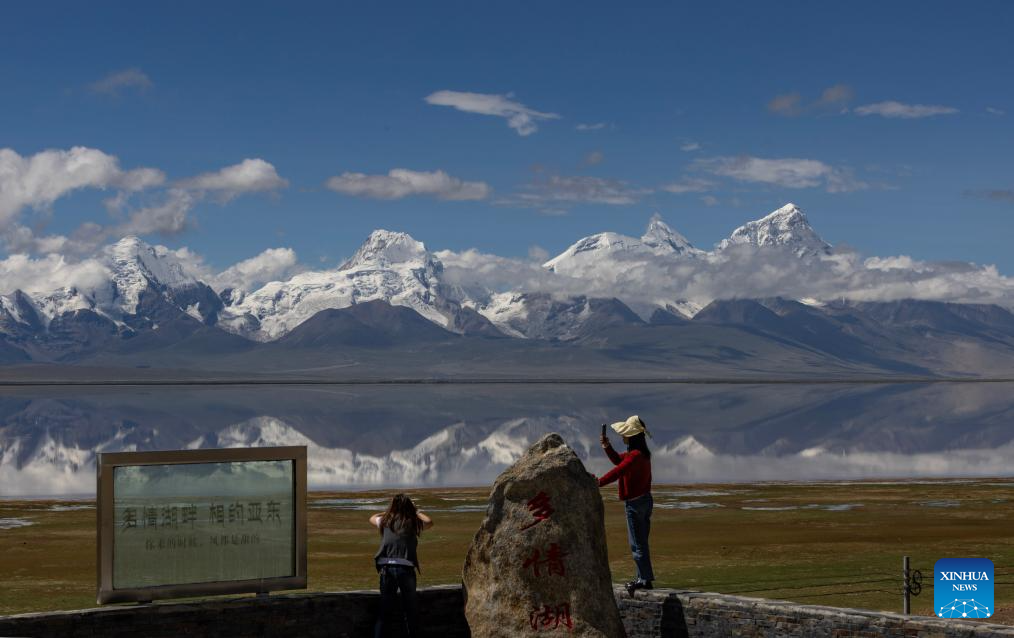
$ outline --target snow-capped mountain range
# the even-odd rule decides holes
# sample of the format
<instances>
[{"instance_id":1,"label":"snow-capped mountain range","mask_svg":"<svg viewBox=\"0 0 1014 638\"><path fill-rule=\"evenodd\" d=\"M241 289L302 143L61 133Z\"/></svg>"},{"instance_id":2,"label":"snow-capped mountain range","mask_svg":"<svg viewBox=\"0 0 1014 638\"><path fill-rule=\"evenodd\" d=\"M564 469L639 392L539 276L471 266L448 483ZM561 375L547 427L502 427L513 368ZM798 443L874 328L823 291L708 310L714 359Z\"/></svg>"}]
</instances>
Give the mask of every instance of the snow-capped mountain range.
<instances>
[{"instance_id":1,"label":"snow-capped mountain range","mask_svg":"<svg viewBox=\"0 0 1014 638\"><path fill-rule=\"evenodd\" d=\"M583 338L603 329L622 324L677 324L689 320L714 299L709 297L681 298L660 284L657 294L628 299L624 292L633 277L642 292L654 281L676 277L696 264L719 268L745 245L804 266L833 258L831 247L811 227L801 209L789 203L766 216L739 227L711 251L700 250L656 216L640 238L606 232L583 238L541 266L527 265L548 281L567 282L571 292L587 283L588 294L553 293L543 290L497 289L448 276L446 259L456 260L455 254L435 253L405 233L376 229L350 259L334 269L303 272L283 281L273 281L253 290L226 289L217 291L188 267L187 255L129 236L101 250L87 283L39 290L15 290L0 296L0 363L30 359L57 360L69 352L100 351L105 343L129 341L165 343L210 332L249 343L278 341L319 313L376 301L407 308L452 334L565 341ZM469 267L458 262L450 264L459 272ZM822 301L806 299L804 303L821 305Z\"/></svg>"},{"instance_id":2,"label":"snow-capped mountain range","mask_svg":"<svg viewBox=\"0 0 1014 638\"><path fill-rule=\"evenodd\" d=\"M444 282L442 262L422 244L404 233L382 230L374 231L355 255L337 269L304 273L283 282L273 282L249 293L226 293L226 304L219 318L221 328L264 342L279 338L321 310L345 307L365 301L380 300L411 308L448 331L463 333L493 326L504 335L517 338L570 339L580 334L588 321L603 322L603 313L624 312L606 299L595 299L584 295L561 297L539 292L462 289ZM652 219L643 237L637 238L606 232L583 238L543 265L548 272L575 279L607 278L642 263L699 259L712 254L694 247L688 240L656 217ZM828 252L829 246L812 230L800 208L790 204L737 230L715 250L723 250L727 245L749 243L774 250L788 250L803 259ZM630 304L641 320L648 321L658 309L686 318L711 300L662 299L656 305Z\"/></svg>"}]
</instances>

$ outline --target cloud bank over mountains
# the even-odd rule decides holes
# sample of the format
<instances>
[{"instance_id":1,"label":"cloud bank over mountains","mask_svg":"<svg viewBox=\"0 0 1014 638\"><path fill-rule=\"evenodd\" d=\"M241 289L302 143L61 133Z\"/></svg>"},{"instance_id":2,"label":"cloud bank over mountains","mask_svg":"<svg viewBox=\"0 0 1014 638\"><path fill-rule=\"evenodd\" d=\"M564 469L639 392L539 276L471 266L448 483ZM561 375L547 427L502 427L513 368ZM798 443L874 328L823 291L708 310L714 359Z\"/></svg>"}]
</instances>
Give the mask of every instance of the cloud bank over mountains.
<instances>
[{"instance_id":1,"label":"cloud bank over mountains","mask_svg":"<svg viewBox=\"0 0 1014 638\"><path fill-rule=\"evenodd\" d=\"M487 287L491 289L537 291L559 296L617 297L640 313L684 299L700 307L715 299L785 297L799 299L832 301L844 298L856 301L886 301L907 298L972 303L991 303L1014 306L1014 279L1001 275L995 267L956 262L924 262L906 256L866 257L851 251L836 251L813 231L802 212L791 203L769 215L739 228L713 251L687 250L660 250L651 248L652 232L680 243L687 241L658 220L654 221L644 237L637 239L607 233L580 240L569 251L579 247L571 261L581 260L577 267L567 268L556 259L555 272L528 260L506 258L474 250L437 252L447 281L466 288Z\"/></svg>"}]
</instances>

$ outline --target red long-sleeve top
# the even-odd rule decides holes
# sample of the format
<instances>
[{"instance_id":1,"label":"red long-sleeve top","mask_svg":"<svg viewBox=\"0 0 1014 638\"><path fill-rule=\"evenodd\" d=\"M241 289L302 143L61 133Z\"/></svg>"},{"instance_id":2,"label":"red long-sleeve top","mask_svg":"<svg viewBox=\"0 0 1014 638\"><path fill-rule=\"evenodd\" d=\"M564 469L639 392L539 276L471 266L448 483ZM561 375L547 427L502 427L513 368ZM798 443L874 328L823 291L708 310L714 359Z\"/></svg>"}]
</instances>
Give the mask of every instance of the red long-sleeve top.
<instances>
[{"instance_id":1,"label":"red long-sleeve top","mask_svg":"<svg viewBox=\"0 0 1014 638\"><path fill-rule=\"evenodd\" d=\"M646 457L638 450L633 450L620 454L609 446L604 448L608 458L615 464L614 468L598 479L598 486L605 486L619 479L618 491L620 500L629 500L641 496L650 492L651 484L651 464L650 459Z\"/></svg>"}]
</instances>

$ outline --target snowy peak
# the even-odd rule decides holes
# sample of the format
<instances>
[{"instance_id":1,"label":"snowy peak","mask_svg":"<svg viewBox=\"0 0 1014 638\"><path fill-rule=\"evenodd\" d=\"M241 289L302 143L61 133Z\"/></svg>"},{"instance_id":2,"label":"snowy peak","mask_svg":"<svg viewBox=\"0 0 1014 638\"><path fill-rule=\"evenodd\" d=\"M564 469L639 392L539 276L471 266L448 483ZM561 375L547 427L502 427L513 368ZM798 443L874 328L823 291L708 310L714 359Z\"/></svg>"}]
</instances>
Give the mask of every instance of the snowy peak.
<instances>
[{"instance_id":1,"label":"snowy peak","mask_svg":"<svg viewBox=\"0 0 1014 638\"><path fill-rule=\"evenodd\" d=\"M128 236L105 248L105 253L117 284L125 284L129 289L143 284L142 279L158 287L162 286L172 289L184 288L198 284L198 280L187 273L180 259L167 248L163 246L153 246L134 236Z\"/></svg>"},{"instance_id":2,"label":"snowy peak","mask_svg":"<svg viewBox=\"0 0 1014 638\"><path fill-rule=\"evenodd\" d=\"M392 305L410 308L440 327L454 331L458 330L460 306L444 296L440 278L444 267L421 243L405 233L378 230L373 232L351 258L335 270L303 272L284 282L270 282L260 289L244 295L231 296L219 324L224 329L261 341L273 340L286 334L319 312L344 308L372 301L383 301Z\"/></svg>"},{"instance_id":3,"label":"snowy peak","mask_svg":"<svg viewBox=\"0 0 1014 638\"><path fill-rule=\"evenodd\" d=\"M4 322L12 324L21 324L30 328L38 328L41 324L40 320L29 296L19 289L8 295L0 296L0 327Z\"/></svg>"},{"instance_id":4,"label":"snowy peak","mask_svg":"<svg viewBox=\"0 0 1014 638\"><path fill-rule=\"evenodd\" d=\"M412 262L423 264L432 260L423 243L416 240L406 233L383 230L375 230L351 258L341 266L338 270L350 270L364 268L386 268L399 264L408 264Z\"/></svg>"},{"instance_id":5,"label":"snowy peak","mask_svg":"<svg viewBox=\"0 0 1014 638\"><path fill-rule=\"evenodd\" d=\"M625 262L651 260L657 257L668 258L696 255L702 252L692 246L686 238L672 229L657 215L652 218L644 235L639 239L612 232L599 233L581 239L559 255L542 265L546 268L557 273L578 276L587 275L590 268L600 268L607 263L614 267L617 261Z\"/></svg>"},{"instance_id":6,"label":"snowy peak","mask_svg":"<svg viewBox=\"0 0 1014 638\"><path fill-rule=\"evenodd\" d=\"M559 272L558 267L574 259L582 259L591 254L613 253L625 251L639 244L636 239L613 232L603 232L580 239L561 254L543 264L544 267L555 272Z\"/></svg>"},{"instance_id":7,"label":"snowy peak","mask_svg":"<svg viewBox=\"0 0 1014 638\"><path fill-rule=\"evenodd\" d=\"M659 215L655 215L650 221L645 234L641 237L641 241L645 246L654 249L656 253L670 252L677 255L687 253L698 252L685 237L675 231L664 222Z\"/></svg>"},{"instance_id":8,"label":"snowy peak","mask_svg":"<svg viewBox=\"0 0 1014 638\"><path fill-rule=\"evenodd\" d=\"M803 211L794 204L789 203L759 220L752 221L736 229L729 238L722 241L718 247L719 251L733 245L746 244L762 247L787 247L800 257L829 254L831 247L811 227Z\"/></svg>"},{"instance_id":9,"label":"snowy peak","mask_svg":"<svg viewBox=\"0 0 1014 638\"><path fill-rule=\"evenodd\" d=\"M672 442L660 448L657 453L661 457L671 457L710 458L715 456L711 450L701 443L693 435L689 435L680 440Z\"/></svg>"},{"instance_id":10,"label":"snowy peak","mask_svg":"<svg viewBox=\"0 0 1014 638\"><path fill-rule=\"evenodd\" d=\"M134 236L128 236L101 249L94 259L94 269L86 284L25 293L17 291L0 301L0 321L6 325L0 331L7 334L30 329L40 336L55 324L61 328L63 317L77 317L82 310L109 321L137 329L155 321L156 314L160 323L183 312L210 325L222 303L213 291L190 274L181 256L162 246L153 246ZM18 324L25 327L13 330Z\"/></svg>"}]
</instances>

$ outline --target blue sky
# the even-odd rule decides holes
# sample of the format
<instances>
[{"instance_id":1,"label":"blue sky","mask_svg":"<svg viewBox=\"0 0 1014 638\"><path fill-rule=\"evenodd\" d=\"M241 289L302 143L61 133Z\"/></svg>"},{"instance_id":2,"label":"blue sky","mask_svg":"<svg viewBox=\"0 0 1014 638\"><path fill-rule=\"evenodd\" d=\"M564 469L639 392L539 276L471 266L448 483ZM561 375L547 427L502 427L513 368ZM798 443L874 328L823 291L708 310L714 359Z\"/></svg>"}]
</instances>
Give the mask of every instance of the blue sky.
<instances>
[{"instance_id":1,"label":"blue sky","mask_svg":"<svg viewBox=\"0 0 1014 638\"><path fill-rule=\"evenodd\" d=\"M335 264L377 227L407 231L430 247L524 256L535 245L555 255L581 236L605 230L638 235L654 211L701 248L709 248L739 225L791 201L801 206L824 239L872 254L996 264L1005 275L1014 272L1014 211L1012 37L1014 6L1009 3L710 3L706 5L583 3L212 3L132 4L107 2L8 5L0 22L0 145L25 160L43 151L86 147L115 158L123 172L148 166L165 174L159 185L136 189L113 214L103 203L124 187L119 177L68 190L55 198L15 196L9 180L3 232L25 227L37 236L71 236L86 222L101 224L110 238L131 214L189 193L174 226L149 225L144 237L172 247L188 246L220 269L271 247L289 246L310 266ZM213 186L219 171L249 159L261 159L273 168L254 186ZM474 113L475 95L496 107L536 112L512 128L507 117ZM414 186L387 177L392 168L416 171ZM41 250L7 242L5 252Z\"/></svg>"}]
</instances>

